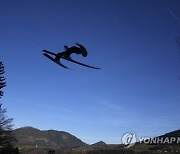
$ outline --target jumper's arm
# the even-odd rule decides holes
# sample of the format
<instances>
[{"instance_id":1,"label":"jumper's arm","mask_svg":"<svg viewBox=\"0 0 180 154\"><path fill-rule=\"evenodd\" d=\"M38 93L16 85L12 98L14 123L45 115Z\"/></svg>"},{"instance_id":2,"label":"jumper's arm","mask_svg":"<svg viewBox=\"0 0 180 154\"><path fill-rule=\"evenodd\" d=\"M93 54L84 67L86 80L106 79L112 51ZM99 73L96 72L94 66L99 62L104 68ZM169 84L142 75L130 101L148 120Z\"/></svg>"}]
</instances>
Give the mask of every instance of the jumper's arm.
<instances>
[{"instance_id":1,"label":"jumper's arm","mask_svg":"<svg viewBox=\"0 0 180 154\"><path fill-rule=\"evenodd\" d=\"M77 46L85 48L80 44L78 43L75 43Z\"/></svg>"}]
</instances>

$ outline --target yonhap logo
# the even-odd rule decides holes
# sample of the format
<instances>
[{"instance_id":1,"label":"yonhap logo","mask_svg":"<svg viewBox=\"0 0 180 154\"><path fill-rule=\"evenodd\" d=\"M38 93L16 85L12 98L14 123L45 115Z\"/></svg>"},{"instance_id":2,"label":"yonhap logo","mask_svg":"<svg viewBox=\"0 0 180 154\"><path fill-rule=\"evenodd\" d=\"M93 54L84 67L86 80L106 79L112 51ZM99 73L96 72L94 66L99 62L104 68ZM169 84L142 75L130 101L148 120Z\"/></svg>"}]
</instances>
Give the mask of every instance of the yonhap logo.
<instances>
[{"instance_id":1,"label":"yonhap logo","mask_svg":"<svg viewBox=\"0 0 180 154\"><path fill-rule=\"evenodd\" d=\"M136 136L136 134L132 132L127 132L129 133L125 133L122 137L122 143L123 143L125 148L129 148L135 145L136 141L137 141Z\"/></svg>"},{"instance_id":2,"label":"yonhap logo","mask_svg":"<svg viewBox=\"0 0 180 154\"><path fill-rule=\"evenodd\" d=\"M180 137L169 137L163 136L159 137L161 136L157 137L137 137L135 133L133 132L129 132L125 133L122 137L122 144L123 144L125 148L129 148L135 145L136 143L137 142L141 144L180 144Z\"/></svg>"}]
</instances>

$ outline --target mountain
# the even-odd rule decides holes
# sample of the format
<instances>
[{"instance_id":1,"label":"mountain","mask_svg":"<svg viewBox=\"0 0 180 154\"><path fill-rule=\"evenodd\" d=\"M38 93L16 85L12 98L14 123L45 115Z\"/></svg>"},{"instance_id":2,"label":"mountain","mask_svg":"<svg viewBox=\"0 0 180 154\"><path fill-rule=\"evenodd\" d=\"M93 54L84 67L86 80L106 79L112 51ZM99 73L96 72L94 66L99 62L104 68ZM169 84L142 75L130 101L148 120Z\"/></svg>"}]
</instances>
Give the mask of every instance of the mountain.
<instances>
[{"instance_id":1,"label":"mountain","mask_svg":"<svg viewBox=\"0 0 180 154\"><path fill-rule=\"evenodd\" d=\"M101 141L98 142L93 144L90 146L97 147L104 147L108 145L104 142L102 141Z\"/></svg>"},{"instance_id":2,"label":"mountain","mask_svg":"<svg viewBox=\"0 0 180 154\"><path fill-rule=\"evenodd\" d=\"M168 137L180 137L180 128L179 130L173 131L165 134L159 137L165 137L163 138Z\"/></svg>"},{"instance_id":3,"label":"mountain","mask_svg":"<svg viewBox=\"0 0 180 154\"><path fill-rule=\"evenodd\" d=\"M81 141L81 140L74 136L66 132L62 131L50 130L44 131L31 127L23 127L21 128L15 129L13 132L15 136L18 141L18 145L34 146L45 147L55 148L68 147L72 147L87 146L87 144Z\"/></svg>"},{"instance_id":4,"label":"mountain","mask_svg":"<svg viewBox=\"0 0 180 154\"><path fill-rule=\"evenodd\" d=\"M158 137L156 137L160 139L163 138L162 142L158 142L161 144L170 144L179 145L180 143L180 130L175 130L177 131L173 131L165 134Z\"/></svg>"}]
</instances>

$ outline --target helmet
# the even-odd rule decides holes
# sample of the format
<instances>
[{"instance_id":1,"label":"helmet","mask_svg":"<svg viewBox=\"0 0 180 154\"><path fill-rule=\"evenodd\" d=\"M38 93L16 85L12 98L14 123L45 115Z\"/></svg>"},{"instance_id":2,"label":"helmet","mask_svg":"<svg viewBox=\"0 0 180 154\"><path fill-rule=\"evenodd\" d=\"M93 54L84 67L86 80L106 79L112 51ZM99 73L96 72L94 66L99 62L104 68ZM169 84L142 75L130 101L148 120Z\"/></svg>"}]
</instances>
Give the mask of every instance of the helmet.
<instances>
[{"instance_id":1,"label":"helmet","mask_svg":"<svg viewBox=\"0 0 180 154\"><path fill-rule=\"evenodd\" d=\"M84 50L81 49L82 52L82 56L85 57L88 55L88 51L87 53L86 49L82 49Z\"/></svg>"}]
</instances>

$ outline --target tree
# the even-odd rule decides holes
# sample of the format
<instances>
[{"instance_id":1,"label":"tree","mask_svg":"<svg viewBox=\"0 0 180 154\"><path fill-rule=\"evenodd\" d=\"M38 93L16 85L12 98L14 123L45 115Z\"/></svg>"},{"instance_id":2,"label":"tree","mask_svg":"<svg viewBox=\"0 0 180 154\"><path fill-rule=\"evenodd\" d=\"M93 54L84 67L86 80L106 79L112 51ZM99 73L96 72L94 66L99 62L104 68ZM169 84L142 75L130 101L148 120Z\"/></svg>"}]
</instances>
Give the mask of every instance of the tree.
<instances>
[{"instance_id":1,"label":"tree","mask_svg":"<svg viewBox=\"0 0 180 154\"><path fill-rule=\"evenodd\" d=\"M5 87L6 85L5 79L2 75L5 73L3 64L4 63L0 62L0 99L3 95L3 91L2 93L1 89Z\"/></svg>"},{"instance_id":2,"label":"tree","mask_svg":"<svg viewBox=\"0 0 180 154\"><path fill-rule=\"evenodd\" d=\"M11 148L13 147L13 143L15 140L14 136L13 138L12 127L13 126L12 123L13 119L11 118L7 118L5 115L6 111L7 110L2 108L2 104L0 101L0 149ZM3 76L4 72L5 73L3 64L4 63L0 62L0 99L3 95L3 91L1 89L5 87L6 85L5 78Z\"/></svg>"}]
</instances>

